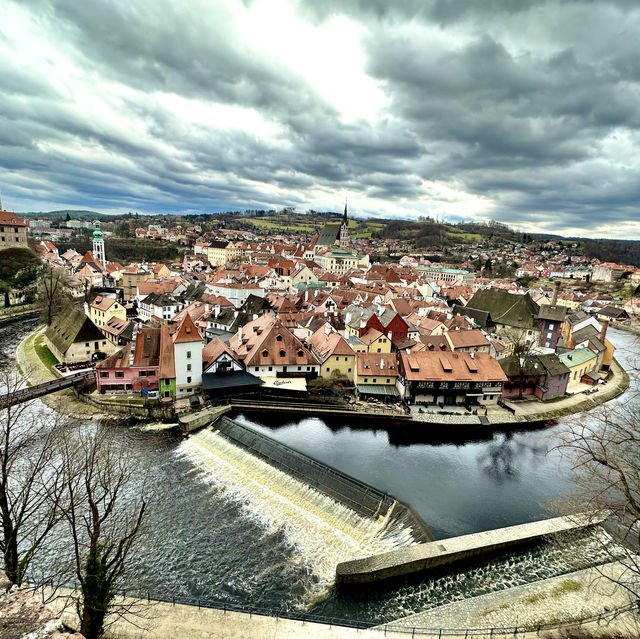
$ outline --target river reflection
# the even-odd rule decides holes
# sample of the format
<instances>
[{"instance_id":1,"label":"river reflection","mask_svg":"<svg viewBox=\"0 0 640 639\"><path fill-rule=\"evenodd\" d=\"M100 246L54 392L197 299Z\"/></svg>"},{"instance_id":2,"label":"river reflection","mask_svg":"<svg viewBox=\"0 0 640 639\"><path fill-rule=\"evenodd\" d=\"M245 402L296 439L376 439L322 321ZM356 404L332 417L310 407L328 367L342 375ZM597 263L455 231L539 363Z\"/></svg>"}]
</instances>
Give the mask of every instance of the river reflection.
<instances>
[{"instance_id":1,"label":"river reflection","mask_svg":"<svg viewBox=\"0 0 640 639\"><path fill-rule=\"evenodd\" d=\"M313 418L291 420L288 416L260 417L239 414L238 419L304 453L391 494L412 506L436 536L441 538L526 522L543 516L548 501L567 495L572 487L567 461L554 449L567 426L566 421L501 431L464 430L429 426L420 429L389 425L379 428L345 421ZM140 477L149 476L154 488L154 504L150 509L148 531L133 561L134 567L128 588L168 597L205 598L286 609L308 609L318 593L319 580L313 565L326 551L326 545L318 544L317 558L301 544L292 543L282 523L251 509L251 492L240 478L233 483L220 467L213 468L187 454L187 443L114 424L127 437L140 465ZM477 566L472 570L376 593L362 592L359 598L345 597L334 591L317 607L317 612L382 621L429 606L563 572L562 557L542 557L538 548L490 564ZM35 322L0 328L0 351L11 357L18 342L35 327ZM610 330L610 339L618 346L617 359L625 366L632 366L635 359L635 337ZM632 375L632 391L616 401L626 403L639 382Z\"/></svg>"}]
</instances>

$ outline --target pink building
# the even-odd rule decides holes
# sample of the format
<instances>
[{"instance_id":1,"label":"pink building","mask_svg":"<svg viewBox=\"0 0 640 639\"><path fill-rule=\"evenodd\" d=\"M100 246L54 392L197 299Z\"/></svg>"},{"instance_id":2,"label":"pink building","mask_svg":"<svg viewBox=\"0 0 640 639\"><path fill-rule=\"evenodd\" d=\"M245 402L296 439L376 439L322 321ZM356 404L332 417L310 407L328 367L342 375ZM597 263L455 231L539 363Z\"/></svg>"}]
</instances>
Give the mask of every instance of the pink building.
<instances>
[{"instance_id":1,"label":"pink building","mask_svg":"<svg viewBox=\"0 0 640 639\"><path fill-rule=\"evenodd\" d=\"M160 342L160 328L145 327L134 333L134 340L112 355L96 365L96 377L98 391L102 393L137 392L142 392L145 387L149 391L158 389L159 354Z\"/></svg>"}]
</instances>

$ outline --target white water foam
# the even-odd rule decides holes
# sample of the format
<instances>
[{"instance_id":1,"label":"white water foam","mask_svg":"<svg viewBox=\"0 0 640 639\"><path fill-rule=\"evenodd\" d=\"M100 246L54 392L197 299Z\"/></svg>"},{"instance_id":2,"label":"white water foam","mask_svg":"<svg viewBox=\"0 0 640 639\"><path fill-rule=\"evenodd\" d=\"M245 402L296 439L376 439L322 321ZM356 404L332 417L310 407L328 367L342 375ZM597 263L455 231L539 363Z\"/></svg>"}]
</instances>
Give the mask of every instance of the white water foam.
<instances>
[{"instance_id":1,"label":"white water foam","mask_svg":"<svg viewBox=\"0 0 640 639\"><path fill-rule=\"evenodd\" d=\"M301 563L309 568L318 580L318 596L334 583L336 565L340 562L388 551L416 543L409 529L397 524L387 525L384 512L376 519L366 517L274 467L211 430L202 430L181 444L178 452L196 466L201 480L224 489L227 497L237 502L249 516L260 522L267 532L282 531L288 543L295 551Z\"/></svg>"}]
</instances>

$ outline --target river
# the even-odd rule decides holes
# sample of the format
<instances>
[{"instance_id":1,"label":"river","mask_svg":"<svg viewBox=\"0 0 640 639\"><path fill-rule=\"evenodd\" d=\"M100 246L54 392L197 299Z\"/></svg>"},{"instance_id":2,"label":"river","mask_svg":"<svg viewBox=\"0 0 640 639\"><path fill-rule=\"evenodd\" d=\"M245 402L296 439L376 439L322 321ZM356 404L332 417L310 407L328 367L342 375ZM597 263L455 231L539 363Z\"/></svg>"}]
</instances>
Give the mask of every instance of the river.
<instances>
[{"instance_id":1,"label":"river","mask_svg":"<svg viewBox=\"0 0 640 639\"><path fill-rule=\"evenodd\" d=\"M127 584L128 589L169 597L212 599L287 610L295 609L377 622L389 620L438 604L565 572L570 569L558 548L538 547L472 566L464 572L450 572L433 579L409 580L389 588L361 589L357 595L339 593L331 586L335 561L382 549L371 540L355 541L353 535L295 504L287 503L221 457L205 450L198 435L188 441L115 425L128 438L139 465L139 483L132 490L150 485L153 497L146 534L135 555ZM416 434L398 427L381 429L354 427L344 420L272 418L239 415L235 418L293 447L399 498L412 506L438 538L526 522L544 516L549 500L568 495L572 486L567 462L554 447L568 424L563 420L541 429L453 435L451 429L428 427ZM0 328L0 351L10 358L18 341L36 326L32 321ZM616 356L625 367L631 367L637 350L634 336L610 329L610 338L618 348ZM632 391L638 388L638 377L632 376Z\"/></svg>"}]
</instances>

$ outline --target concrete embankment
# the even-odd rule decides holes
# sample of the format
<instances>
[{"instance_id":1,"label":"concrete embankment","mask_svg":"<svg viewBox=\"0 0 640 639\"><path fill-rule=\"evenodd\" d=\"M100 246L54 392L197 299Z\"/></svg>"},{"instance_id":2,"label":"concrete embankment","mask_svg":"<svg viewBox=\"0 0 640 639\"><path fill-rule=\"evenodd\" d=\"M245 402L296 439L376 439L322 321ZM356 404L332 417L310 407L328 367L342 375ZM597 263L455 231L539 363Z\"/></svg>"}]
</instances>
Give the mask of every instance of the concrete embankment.
<instances>
[{"instance_id":1,"label":"concrete embankment","mask_svg":"<svg viewBox=\"0 0 640 639\"><path fill-rule=\"evenodd\" d=\"M372 583L394 578L421 573L492 553L519 546L533 543L549 536L576 531L593 526L602 522L604 518L595 520L582 514L570 517L560 517L513 526L416 545L370 557L341 563L336 567L336 580L338 584L355 584Z\"/></svg>"}]
</instances>

